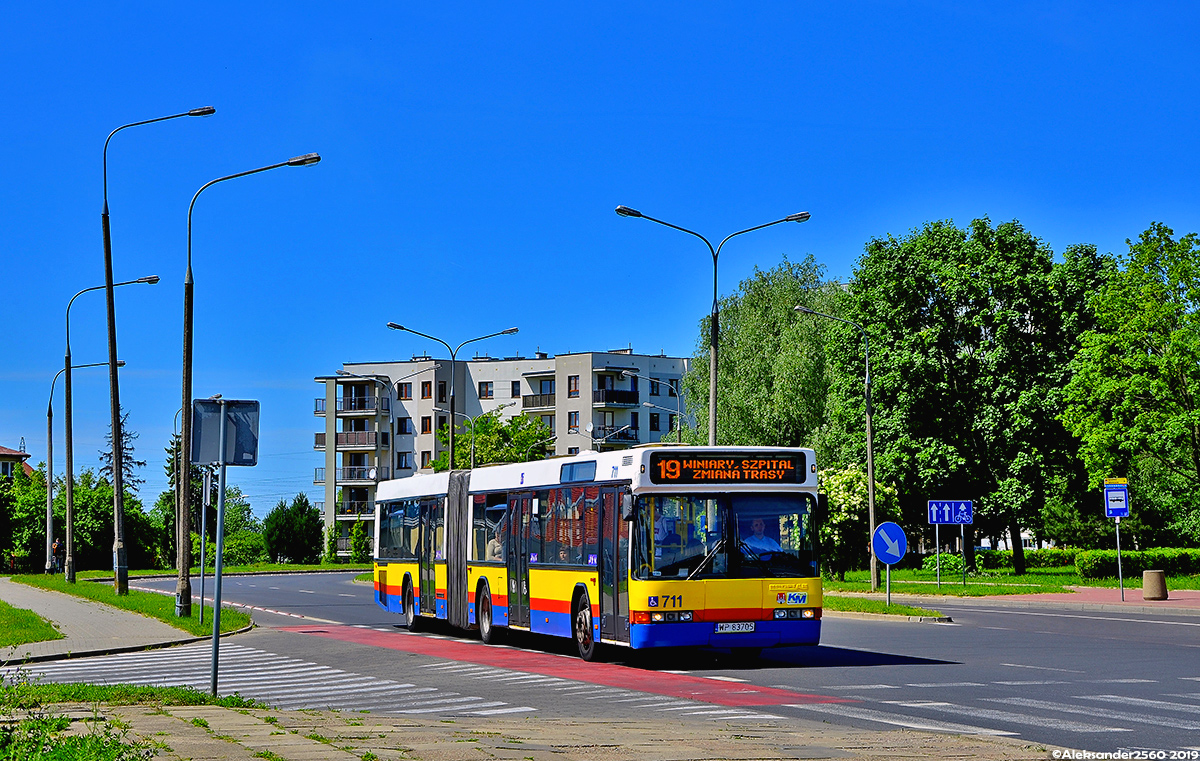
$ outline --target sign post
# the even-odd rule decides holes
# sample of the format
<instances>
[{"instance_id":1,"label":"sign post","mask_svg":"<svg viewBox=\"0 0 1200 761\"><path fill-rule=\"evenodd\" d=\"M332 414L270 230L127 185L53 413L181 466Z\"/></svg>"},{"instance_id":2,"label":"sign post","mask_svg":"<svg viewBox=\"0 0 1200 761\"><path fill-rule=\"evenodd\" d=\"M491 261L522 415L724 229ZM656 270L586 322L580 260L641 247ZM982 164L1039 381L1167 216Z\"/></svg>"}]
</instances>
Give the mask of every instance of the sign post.
<instances>
[{"instance_id":1,"label":"sign post","mask_svg":"<svg viewBox=\"0 0 1200 761\"><path fill-rule=\"evenodd\" d=\"M936 562L938 591L940 592L941 579L940 568L940 542L939 529L941 524L958 524L964 541L964 553L965 551L965 525L973 524L973 502L964 500L935 501L931 500L927 504L929 523L935 525L935 543L937 547ZM966 582L965 571L965 554L964 557L964 574L963 579L964 587Z\"/></svg>"},{"instance_id":2,"label":"sign post","mask_svg":"<svg viewBox=\"0 0 1200 761\"><path fill-rule=\"evenodd\" d=\"M1121 518L1129 516L1128 484L1126 479L1105 479L1104 488L1104 494L1106 517L1115 518L1118 571L1118 577L1121 599L1124 603L1124 595L1119 530Z\"/></svg>"},{"instance_id":3,"label":"sign post","mask_svg":"<svg viewBox=\"0 0 1200 761\"><path fill-rule=\"evenodd\" d=\"M907 541L906 536L902 528L893 522L885 522L878 525L872 537L872 550L875 557L886 565L886 585L887 605L890 606L890 569L891 565L900 561L907 552Z\"/></svg>"},{"instance_id":4,"label":"sign post","mask_svg":"<svg viewBox=\"0 0 1200 761\"><path fill-rule=\"evenodd\" d=\"M215 561L213 571L214 578L211 677L211 692L216 697L218 684L219 644L221 610L226 470L226 465L251 466L257 463L259 419L259 402L221 399L193 400L192 419L191 463L199 465L215 464L219 466Z\"/></svg>"}]
</instances>

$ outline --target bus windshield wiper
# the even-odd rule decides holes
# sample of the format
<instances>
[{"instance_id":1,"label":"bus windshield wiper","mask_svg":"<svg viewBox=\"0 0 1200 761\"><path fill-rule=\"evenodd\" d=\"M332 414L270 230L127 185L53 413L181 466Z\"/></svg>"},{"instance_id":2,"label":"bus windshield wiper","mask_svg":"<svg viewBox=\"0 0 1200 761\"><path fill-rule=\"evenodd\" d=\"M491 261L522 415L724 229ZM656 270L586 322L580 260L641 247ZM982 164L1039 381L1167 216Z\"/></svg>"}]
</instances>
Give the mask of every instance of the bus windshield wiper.
<instances>
[{"instance_id":1,"label":"bus windshield wiper","mask_svg":"<svg viewBox=\"0 0 1200 761\"><path fill-rule=\"evenodd\" d=\"M700 563L688 576L686 580L690 580L700 572L708 563L723 545L725 541L725 537L723 535L714 545L712 549L705 556Z\"/></svg>"}]
</instances>

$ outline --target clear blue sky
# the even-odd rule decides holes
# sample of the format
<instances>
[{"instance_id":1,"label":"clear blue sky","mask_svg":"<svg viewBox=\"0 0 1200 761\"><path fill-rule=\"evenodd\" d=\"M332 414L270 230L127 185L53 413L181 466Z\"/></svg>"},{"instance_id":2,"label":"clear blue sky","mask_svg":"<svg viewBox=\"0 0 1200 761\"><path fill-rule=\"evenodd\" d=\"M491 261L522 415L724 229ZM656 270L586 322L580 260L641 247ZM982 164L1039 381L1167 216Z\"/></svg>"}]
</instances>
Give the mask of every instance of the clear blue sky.
<instances>
[{"instance_id":1,"label":"clear blue sky","mask_svg":"<svg viewBox=\"0 0 1200 761\"><path fill-rule=\"evenodd\" d=\"M62 365L65 306L76 290L103 283L101 153L105 136L121 124L213 104L217 115L129 129L115 137L108 152L115 277L162 276L162 283L117 291L122 397L143 458L147 505L164 487L163 454L180 401L182 299L188 202L211 179L317 150L325 161L220 184L201 195L193 220L196 293L195 396L259 399L263 415L260 465L230 472L261 515L281 498L312 487L315 377L350 361L401 359L439 346L384 328L390 319L456 342L516 324L521 334L478 345L496 354L612 349L690 354L711 298L711 259L699 240L612 212L619 203L716 237L806 209L813 219L740 237L721 254L720 287L725 294L754 269L812 253L838 279L849 277L867 239L906 232L930 219L1018 219L1056 250L1085 241L1115 253L1155 219L1183 232L1200 230L1197 10L1192 4L1007 3L986 10L956 2L715 4L212 3L184 9L173 3L19 4L6 8L0 59L3 82L0 288L6 323L0 350L0 444L15 448L23 436L35 462L45 457L45 413L51 378ZM76 466L94 466L108 424L107 375L100 369L76 372ZM106 360L102 291L80 297L72 309L75 362ZM63 466L61 380L56 395L56 472Z\"/></svg>"}]
</instances>

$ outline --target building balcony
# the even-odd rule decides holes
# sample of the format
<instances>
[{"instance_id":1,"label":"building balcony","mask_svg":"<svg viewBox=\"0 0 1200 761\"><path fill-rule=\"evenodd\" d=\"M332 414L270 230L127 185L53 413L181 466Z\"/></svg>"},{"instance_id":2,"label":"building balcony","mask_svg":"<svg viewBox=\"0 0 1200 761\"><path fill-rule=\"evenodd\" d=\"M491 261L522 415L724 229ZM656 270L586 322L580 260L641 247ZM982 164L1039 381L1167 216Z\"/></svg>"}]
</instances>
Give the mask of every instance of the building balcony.
<instances>
[{"instance_id":1,"label":"building balcony","mask_svg":"<svg viewBox=\"0 0 1200 761\"><path fill-rule=\"evenodd\" d=\"M350 548L351 541L349 537L337 537L337 549L339 553L346 554L350 552L351 546ZM368 550L373 554L374 550L374 538L371 531L368 531L366 538L368 546Z\"/></svg>"},{"instance_id":2,"label":"building balcony","mask_svg":"<svg viewBox=\"0 0 1200 761\"><path fill-rule=\"evenodd\" d=\"M593 407L636 407L640 404L638 391L610 389L595 389L593 393Z\"/></svg>"},{"instance_id":3,"label":"building balcony","mask_svg":"<svg viewBox=\"0 0 1200 761\"><path fill-rule=\"evenodd\" d=\"M592 433L593 439L599 443L611 443L618 442L627 443L637 443L639 440L639 429L637 428L610 426L601 426L594 429Z\"/></svg>"},{"instance_id":4,"label":"building balcony","mask_svg":"<svg viewBox=\"0 0 1200 761\"><path fill-rule=\"evenodd\" d=\"M377 396L349 397L336 397L336 411L338 415L351 414L376 414L380 412L388 412L390 408L390 400L388 396ZM327 413L327 402L325 397L319 397L315 399L314 414L323 415Z\"/></svg>"},{"instance_id":5,"label":"building balcony","mask_svg":"<svg viewBox=\"0 0 1200 761\"><path fill-rule=\"evenodd\" d=\"M375 501L348 501L346 502L340 502L335 504L335 516L340 517L370 516L374 514L375 506ZM325 502L316 502L315 505L320 512L324 513Z\"/></svg>"},{"instance_id":6,"label":"building balcony","mask_svg":"<svg viewBox=\"0 0 1200 761\"><path fill-rule=\"evenodd\" d=\"M378 445L385 448L389 446L390 432L383 431L379 432L373 431L336 432L335 444L337 449L341 450L358 448L373 449ZM314 449L325 449L327 438L325 432L315 433Z\"/></svg>"},{"instance_id":7,"label":"building balcony","mask_svg":"<svg viewBox=\"0 0 1200 761\"><path fill-rule=\"evenodd\" d=\"M555 394L542 394L526 395L522 397L522 409L548 408L553 408L555 405Z\"/></svg>"},{"instance_id":8,"label":"building balcony","mask_svg":"<svg viewBox=\"0 0 1200 761\"><path fill-rule=\"evenodd\" d=\"M334 474L337 483L361 482L373 483L390 478L387 466L351 466L336 469ZM315 468L314 483L319 484L326 482L326 467Z\"/></svg>"}]
</instances>

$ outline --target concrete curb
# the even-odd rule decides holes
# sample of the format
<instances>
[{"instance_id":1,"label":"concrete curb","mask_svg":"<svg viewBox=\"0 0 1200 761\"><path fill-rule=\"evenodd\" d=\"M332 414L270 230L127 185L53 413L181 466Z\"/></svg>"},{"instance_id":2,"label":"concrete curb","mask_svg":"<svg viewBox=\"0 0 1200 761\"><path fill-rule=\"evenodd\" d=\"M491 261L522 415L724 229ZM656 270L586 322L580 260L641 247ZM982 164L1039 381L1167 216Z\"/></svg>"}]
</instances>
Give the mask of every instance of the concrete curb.
<instances>
[{"instance_id":1,"label":"concrete curb","mask_svg":"<svg viewBox=\"0 0 1200 761\"><path fill-rule=\"evenodd\" d=\"M923 623L952 623L952 618L948 616L910 616L851 611L839 611L825 609L822 613L822 618L846 618L900 622Z\"/></svg>"},{"instance_id":2,"label":"concrete curb","mask_svg":"<svg viewBox=\"0 0 1200 761\"><path fill-rule=\"evenodd\" d=\"M142 645L126 646L117 646L84 651L46 654L37 656L14 657L8 660L0 662L0 666L17 666L28 663L35 663L82 658L161 649L202 641L211 640L211 635L206 636L190 636L186 638ZM240 629L219 634L221 638L226 638L232 635L244 633L256 628L252 619L250 624Z\"/></svg>"},{"instance_id":3,"label":"concrete curb","mask_svg":"<svg viewBox=\"0 0 1200 761\"><path fill-rule=\"evenodd\" d=\"M972 605L980 607L1003 608L1007 607L1036 609L1045 608L1100 612L1147 613L1167 614L1188 617L1200 617L1200 608L1187 608L1129 604L1131 603L1105 603L1008 599L999 596L969 597L931 596L893 593L892 597L909 604L926 606L935 602L948 605ZM880 600L884 599L882 595L866 593L849 592L838 595Z\"/></svg>"}]
</instances>

